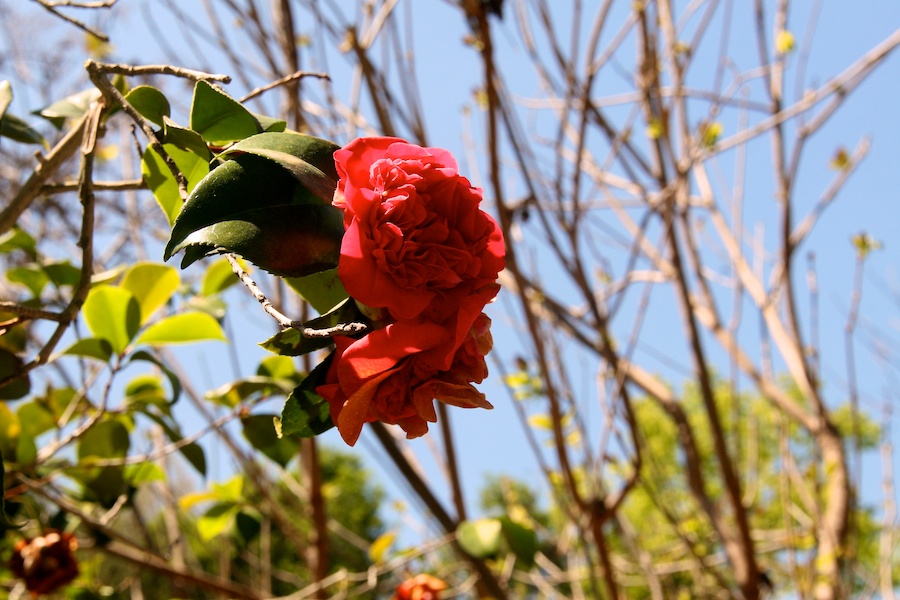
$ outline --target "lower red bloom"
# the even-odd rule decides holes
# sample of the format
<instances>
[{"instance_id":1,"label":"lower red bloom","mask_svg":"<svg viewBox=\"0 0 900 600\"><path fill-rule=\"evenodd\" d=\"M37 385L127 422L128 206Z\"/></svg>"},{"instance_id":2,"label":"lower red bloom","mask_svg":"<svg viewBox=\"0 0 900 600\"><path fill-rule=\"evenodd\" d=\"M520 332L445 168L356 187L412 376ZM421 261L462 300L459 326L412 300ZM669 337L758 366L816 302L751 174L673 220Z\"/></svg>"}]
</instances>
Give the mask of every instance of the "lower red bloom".
<instances>
[{"instance_id":1,"label":"lower red bloom","mask_svg":"<svg viewBox=\"0 0 900 600\"><path fill-rule=\"evenodd\" d=\"M393 600L440 600L440 592L446 590L448 586L444 581L433 576L425 574L421 574L405 581L398 586Z\"/></svg>"},{"instance_id":2,"label":"lower red bloom","mask_svg":"<svg viewBox=\"0 0 900 600\"><path fill-rule=\"evenodd\" d=\"M434 400L465 408L493 408L483 395L471 383L481 383L488 374L484 357L491 348L490 319L482 313L470 329L467 336L457 345L455 334L445 326L427 322L396 322L356 340L348 337L335 337L336 350L324 384L315 391L329 402L332 418L345 441L354 445L365 422L380 421L401 426L410 438L419 437L428 431L428 422L436 422Z\"/></svg>"},{"instance_id":3,"label":"lower red bloom","mask_svg":"<svg viewBox=\"0 0 900 600\"><path fill-rule=\"evenodd\" d=\"M26 588L34 595L51 593L74 580L78 574L78 563L73 553L78 547L77 541L71 534L51 531L41 536L28 540L19 540L14 547L14 552L9 562L10 568L14 575L24 581Z\"/></svg>"}]
</instances>

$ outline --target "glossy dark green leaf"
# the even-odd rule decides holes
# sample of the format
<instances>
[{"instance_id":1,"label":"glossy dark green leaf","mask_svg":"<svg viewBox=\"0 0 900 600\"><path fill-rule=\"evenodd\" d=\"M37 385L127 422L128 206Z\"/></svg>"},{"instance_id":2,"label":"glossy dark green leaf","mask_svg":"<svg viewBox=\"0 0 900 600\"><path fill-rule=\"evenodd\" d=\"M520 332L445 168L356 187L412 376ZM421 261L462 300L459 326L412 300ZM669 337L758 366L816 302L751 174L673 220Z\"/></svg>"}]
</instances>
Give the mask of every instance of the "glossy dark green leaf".
<instances>
[{"instance_id":1,"label":"glossy dark green leaf","mask_svg":"<svg viewBox=\"0 0 900 600\"><path fill-rule=\"evenodd\" d=\"M63 355L71 355L97 359L103 362L109 362L112 356L113 351L112 346L109 341L103 338L85 338L75 342L63 352Z\"/></svg>"},{"instance_id":2,"label":"glossy dark green leaf","mask_svg":"<svg viewBox=\"0 0 900 600\"><path fill-rule=\"evenodd\" d=\"M285 278L286 283L306 300L319 314L324 314L348 297L347 293L339 277L336 268L303 277L291 278Z\"/></svg>"},{"instance_id":3,"label":"glossy dark green leaf","mask_svg":"<svg viewBox=\"0 0 900 600\"><path fill-rule=\"evenodd\" d=\"M311 136L295 133L280 133L270 132L253 136L236 143L220 155L220 158L249 154L266 158L278 164L290 173L321 202L331 205L338 178L332 153L340 147L332 142Z\"/></svg>"},{"instance_id":4,"label":"glossy dark green leaf","mask_svg":"<svg viewBox=\"0 0 900 600\"><path fill-rule=\"evenodd\" d=\"M299 443L297 439L289 437L278 437L274 424L275 415L258 414L242 418L243 432L244 437L254 448L279 465L283 468L296 455L299 449Z\"/></svg>"},{"instance_id":5,"label":"glossy dark green leaf","mask_svg":"<svg viewBox=\"0 0 900 600\"><path fill-rule=\"evenodd\" d=\"M160 127L164 125L163 117L169 117L171 114L171 107L165 95L159 90L151 86L141 85L130 90L125 96L125 100L133 106L142 116Z\"/></svg>"},{"instance_id":6,"label":"glossy dark green leaf","mask_svg":"<svg viewBox=\"0 0 900 600\"><path fill-rule=\"evenodd\" d=\"M284 437L296 436L303 437L313 437L326 431L334 426L331 416L328 402L315 392L316 387L323 383L333 357L333 352L315 368L308 375L287 398L282 411L281 419L276 421L276 430L279 436Z\"/></svg>"},{"instance_id":7,"label":"glossy dark green leaf","mask_svg":"<svg viewBox=\"0 0 900 600\"><path fill-rule=\"evenodd\" d=\"M260 125L250 112L238 102L229 96L222 90L204 81L199 81L195 86L190 115L190 128L200 134L207 143L217 146L221 146L251 136L261 131Z\"/></svg>"}]
</instances>

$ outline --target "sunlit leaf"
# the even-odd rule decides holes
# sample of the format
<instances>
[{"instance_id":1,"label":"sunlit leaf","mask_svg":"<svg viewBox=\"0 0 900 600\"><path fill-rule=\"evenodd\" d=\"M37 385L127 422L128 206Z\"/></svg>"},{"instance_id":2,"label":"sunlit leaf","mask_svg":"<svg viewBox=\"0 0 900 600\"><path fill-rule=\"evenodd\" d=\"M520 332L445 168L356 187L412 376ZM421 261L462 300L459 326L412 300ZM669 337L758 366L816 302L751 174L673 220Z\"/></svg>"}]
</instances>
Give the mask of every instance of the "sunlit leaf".
<instances>
[{"instance_id":1,"label":"sunlit leaf","mask_svg":"<svg viewBox=\"0 0 900 600\"><path fill-rule=\"evenodd\" d=\"M174 223L182 208L183 203L180 195L176 178L164 160L152 146L148 146L144 153L141 163L141 169L144 180L152 192L156 201L168 219L170 224ZM209 173L209 164L207 159L193 151L183 149L173 144L163 144L163 149L175 163L181 173L185 176L187 183L187 191L189 192Z\"/></svg>"},{"instance_id":2,"label":"sunlit leaf","mask_svg":"<svg viewBox=\"0 0 900 600\"><path fill-rule=\"evenodd\" d=\"M372 542L368 550L368 555L371 561L376 565L383 564L386 558L386 555L396 539L397 535L397 531L389 531L382 534Z\"/></svg>"},{"instance_id":3,"label":"sunlit leaf","mask_svg":"<svg viewBox=\"0 0 900 600\"><path fill-rule=\"evenodd\" d=\"M119 286L131 292L140 305L141 313L141 324L146 323L155 312L171 298L180 285L180 277L177 270L164 264L149 262L138 262L129 267Z\"/></svg>"},{"instance_id":4,"label":"sunlit leaf","mask_svg":"<svg viewBox=\"0 0 900 600\"><path fill-rule=\"evenodd\" d=\"M145 85L140 85L130 90L124 99L133 106L142 116L160 127L164 125L163 117L169 117L171 114L171 107L165 95L159 90L151 86Z\"/></svg>"},{"instance_id":5,"label":"sunlit leaf","mask_svg":"<svg viewBox=\"0 0 900 600\"><path fill-rule=\"evenodd\" d=\"M260 125L249 111L223 91L204 81L198 81L195 86L190 115L190 128L200 134L207 143L218 146L222 146L235 141L240 140L260 132Z\"/></svg>"},{"instance_id":6,"label":"sunlit leaf","mask_svg":"<svg viewBox=\"0 0 900 600\"><path fill-rule=\"evenodd\" d=\"M223 258L210 264L207 268L202 282L201 293L204 296L210 296L221 292L239 281L233 270L229 261ZM245 271L247 270L246 266L242 265Z\"/></svg>"},{"instance_id":7,"label":"sunlit leaf","mask_svg":"<svg viewBox=\"0 0 900 600\"><path fill-rule=\"evenodd\" d=\"M26 286L35 298L39 298L45 286L51 280L39 265L30 265L11 268L6 271L6 278L11 282Z\"/></svg>"},{"instance_id":8,"label":"sunlit leaf","mask_svg":"<svg viewBox=\"0 0 900 600\"><path fill-rule=\"evenodd\" d=\"M476 558L487 558L497 554L502 537L502 525L500 520L495 518L484 518L478 520L462 522L457 529L457 538L460 545L467 553Z\"/></svg>"},{"instance_id":9,"label":"sunlit leaf","mask_svg":"<svg viewBox=\"0 0 900 600\"><path fill-rule=\"evenodd\" d=\"M347 293L339 277L336 269L331 269L303 277L285 278L286 283L306 300L319 314L324 314L348 297Z\"/></svg>"},{"instance_id":10,"label":"sunlit leaf","mask_svg":"<svg viewBox=\"0 0 900 600\"><path fill-rule=\"evenodd\" d=\"M48 276L53 284L58 288L65 286L75 287L79 283L81 276L81 269L71 264L69 260L57 261L59 262L46 263L42 265L43 270Z\"/></svg>"},{"instance_id":11,"label":"sunlit leaf","mask_svg":"<svg viewBox=\"0 0 900 600\"><path fill-rule=\"evenodd\" d=\"M292 382L273 378L268 376L251 376L232 382L228 383L206 393L206 398L213 402L232 408L258 394L263 395L288 395L294 386Z\"/></svg>"},{"instance_id":12,"label":"sunlit leaf","mask_svg":"<svg viewBox=\"0 0 900 600\"><path fill-rule=\"evenodd\" d=\"M63 355L71 355L97 359L103 362L108 362L112 356L113 350L112 346L109 341L103 338L85 338L75 342L63 352Z\"/></svg>"},{"instance_id":13,"label":"sunlit leaf","mask_svg":"<svg viewBox=\"0 0 900 600\"><path fill-rule=\"evenodd\" d=\"M795 47L795 39L793 34L787 30L782 30L777 33L775 43L776 51L780 54L787 54L793 51Z\"/></svg>"},{"instance_id":14,"label":"sunlit leaf","mask_svg":"<svg viewBox=\"0 0 900 600\"><path fill-rule=\"evenodd\" d=\"M183 343L192 343L204 341L228 341L219 323L208 314L199 312L188 312L167 317L149 326L139 337L136 343L156 346Z\"/></svg>"},{"instance_id":15,"label":"sunlit leaf","mask_svg":"<svg viewBox=\"0 0 900 600\"><path fill-rule=\"evenodd\" d=\"M240 507L227 503L218 503L209 508L197 521L197 527L198 533L202 541L208 542L229 530L234 524L235 518L239 511Z\"/></svg>"},{"instance_id":16,"label":"sunlit leaf","mask_svg":"<svg viewBox=\"0 0 900 600\"><path fill-rule=\"evenodd\" d=\"M52 412L45 406L43 406L35 401L31 401L20 405L16 411L21 427L21 433L30 437L34 438L46 432L56 428L56 420Z\"/></svg>"},{"instance_id":17,"label":"sunlit leaf","mask_svg":"<svg viewBox=\"0 0 900 600\"><path fill-rule=\"evenodd\" d=\"M130 486L137 487L144 484L166 480L166 472L158 465L151 462L142 462L142 463L126 466L124 470L124 479Z\"/></svg>"},{"instance_id":18,"label":"sunlit leaf","mask_svg":"<svg viewBox=\"0 0 900 600\"><path fill-rule=\"evenodd\" d=\"M131 292L122 288L109 286L101 286L91 290L85 303L82 312L93 335L107 340L116 354L121 354L126 348L138 330L140 323L140 305Z\"/></svg>"},{"instance_id":19,"label":"sunlit leaf","mask_svg":"<svg viewBox=\"0 0 900 600\"><path fill-rule=\"evenodd\" d=\"M67 118L78 119L86 113L92 102L100 98L101 94L99 90L95 88L91 88L69 96L33 113L48 120L58 129L62 127Z\"/></svg>"}]
</instances>

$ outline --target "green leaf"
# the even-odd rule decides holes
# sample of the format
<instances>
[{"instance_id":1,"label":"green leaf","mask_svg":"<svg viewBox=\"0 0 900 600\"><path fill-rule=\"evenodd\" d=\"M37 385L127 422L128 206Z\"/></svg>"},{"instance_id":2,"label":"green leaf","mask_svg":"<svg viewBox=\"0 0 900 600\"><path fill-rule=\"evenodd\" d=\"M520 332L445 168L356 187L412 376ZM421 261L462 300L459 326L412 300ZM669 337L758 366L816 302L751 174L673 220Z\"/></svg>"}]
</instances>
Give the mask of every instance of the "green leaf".
<instances>
[{"instance_id":1,"label":"green leaf","mask_svg":"<svg viewBox=\"0 0 900 600\"><path fill-rule=\"evenodd\" d=\"M11 114L5 114L0 119L0 135L21 143L40 145L47 147L48 145L43 135L20 118Z\"/></svg>"},{"instance_id":2,"label":"green leaf","mask_svg":"<svg viewBox=\"0 0 900 600\"><path fill-rule=\"evenodd\" d=\"M220 293L239 281L234 273L228 260L223 258L210 264L207 268L202 282L201 293L204 296L210 296Z\"/></svg>"},{"instance_id":3,"label":"green leaf","mask_svg":"<svg viewBox=\"0 0 900 600\"><path fill-rule=\"evenodd\" d=\"M179 397L182 389L180 379L164 362L148 352L144 350L139 350L130 355L130 362L141 361L149 362L159 368L166 376L169 382L172 392L172 398L169 402L170 406L176 403Z\"/></svg>"},{"instance_id":4,"label":"green leaf","mask_svg":"<svg viewBox=\"0 0 900 600\"><path fill-rule=\"evenodd\" d=\"M9 520L6 510L4 495L0 492L0 534L7 530L20 528L23 525L16 525ZM0 453L0 491L5 491L5 465L4 465L2 453Z\"/></svg>"},{"instance_id":5,"label":"green leaf","mask_svg":"<svg viewBox=\"0 0 900 600\"><path fill-rule=\"evenodd\" d=\"M35 438L45 432L56 429L56 420L53 414L49 408L34 401L22 404L17 408L16 413L21 426L21 433L31 438Z\"/></svg>"},{"instance_id":6,"label":"green leaf","mask_svg":"<svg viewBox=\"0 0 900 600\"><path fill-rule=\"evenodd\" d=\"M53 284L58 288L65 286L75 287L79 283L81 276L81 270L73 265L67 260L43 264L43 269Z\"/></svg>"},{"instance_id":7,"label":"green leaf","mask_svg":"<svg viewBox=\"0 0 900 600\"><path fill-rule=\"evenodd\" d=\"M30 391L30 379L27 373L0 387L0 401L13 400L21 398L27 395ZM12 352L4 348L0 348L0 380L4 380L9 377L21 373L23 365L22 359Z\"/></svg>"},{"instance_id":8,"label":"green leaf","mask_svg":"<svg viewBox=\"0 0 900 600\"><path fill-rule=\"evenodd\" d=\"M39 298L45 286L50 280L49 276L36 264L31 266L22 266L9 269L6 273L6 277L10 282L20 284L28 288L35 298Z\"/></svg>"},{"instance_id":9,"label":"green leaf","mask_svg":"<svg viewBox=\"0 0 900 600\"><path fill-rule=\"evenodd\" d=\"M502 529L502 533L510 548L525 567L529 567L533 564L538 548L537 537L534 530L522 524L512 520L509 516L503 516L499 518Z\"/></svg>"},{"instance_id":10,"label":"green leaf","mask_svg":"<svg viewBox=\"0 0 900 600\"><path fill-rule=\"evenodd\" d=\"M306 300L319 314L324 314L348 297L347 293L338 275L337 269L330 269L303 277L285 278L286 283Z\"/></svg>"},{"instance_id":11,"label":"green leaf","mask_svg":"<svg viewBox=\"0 0 900 600\"><path fill-rule=\"evenodd\" d=\"M263 132L284 132L287 126L287 122L283 120L262 115L256 113L252 113L259 124Z\"/></svg>"},{"instance_id":12,"label":"green leaf","mask_svg":"<svg viewBox=\"0 0 900 600\"><path fill-rule=\"evenodd\" d=\"M85 302L82 312L93 335L108 340L116 354L122 354L140 327L140 305L131 292L123 288L108 286L101 286L91 290Z\"/></svg>"},{"instance_id":13,"label":"green leaf","mask_svg":"<svg viewBox=\"0 0 900 600\"><path fill-rule=\"evenodd\" d=\"M227 481L223 483L212 482L211 486L216 498L224 502L238 503L242 501L244 482L243 475L237 474Z\"/></svg>"},{"instance_id":14,"label":"green leaf","mask_svg":"<svg viewBox=\"0 0 900 600\"><path fill-rule=\"evenodd\" d=\"M261 530L261 524L259 518L243 510L236 515L235 524L236 531L242 541L245 545L254 540L259 534Z\"/></svg>"},{"instance_id":15,"label":"green leaf","mask_svg":"<svg viewBox=\"0 0 900 600\"><path fill-rule=\"evenodd\" d=\"M285 395L289 394L294 386L290 383L285 383L285 381L266 376L252 376L225 384L213 390L208 391L205 396L209 401L232 408L258 394L266 396L274 394Z\"/></svg>"},{"instance_id":16,"label":"green leaf","mask_svg":"<svg viewBox=\"0 0 900 600\"><path fill-rule=\"evenodd\" d=\"M17 440L21 430L21 426L17 417L5 403L0 403L0 453L6 455L10 460L14 459Z\"/></svg>"},{"instance_id":17,"label":"green leaf","mask_svg":"<svg viewBox=\"0 0 900 600\"><path fill-rule=\"evenodd\" d=\"M191 343L214 340L228 341L219 323L208 314L200 312L188 312L167 317L149 326L139 337L136 343L156 346L183 343Z\"/></svg>"},{"instance_id":18,"label":"green leaf","mask_svg":"<svg viewBox=\"0 0 900 600\"><path fill-rule=\"evenodd\" d=\"M108 362L112 356L113 349L109 341L103 338L85 338L77 341L64 351L62 355L72 355L98 359L103 362Z\"/></svg>"},{"instance_id":19,"label":"green leaf","mask_svg":"<svg viewBox=\"0 0 900 600\"><path fill-rule=\"evenodd\" d=\"M201 446L193 442L180 447L181 453L201 475L205 477L206 473L206 467L205 454ZM174 443L179 443L183 438L179 430L171 425L162 417L151 412L144 411L143 414L158 424L163 430L170 441Z\"/></svg>"},{"instance_id":20,"label":"green leaf","mask_svg":"<svg viewBox=\"0 0 900 600\"><path fill-rule=\"evenodd\" d=\"M142 462L142 463L126 466L124 472L124 478L128 485L135 487L148 483L166 480L166 475L163 469L157 464L150 462Z\"/></svg>"},{"instance_id":21,"label":"green leaf","mask_svg":"<svg viewBox=\"0 0 900 600\"><path fill-rule=\"evenodd\" d=\"M200 134L207 143L217 146L222 146L234 141L240 140L260 132L260 125L249 111L223 91L204 81L198 81L195 87L191 108L190 119L190 128Z\"/></svg>"},{"instance_id":22,"label":"green leaf","mask_svg":"<svg viewBox=\"0 0 900 600\"><path fill-rule=\"evenodd\" d=\"M228 530L233 526L236 516L240 510L240 507L229 503L217 503L208 509L197 521L197 527L199 535L202 541L207 542L212 540Z\"/></svg>"},{"instance_id":23,"label":"green leaf","mask_svg":"<svg viewBox=\"0 0 900 600\"><path fill-rule=\"evenodd\" d=\"M275 354L285 356L299 356L312 351L328 347L332 342L331 337L317 337L309 338L302 335L300 330L293 328L285 329L259 344L263 348ZM355 302L346 298L342 303L336 306L328 313L304 323L305 327L316 329L327 329L343 323L357 322L364 319Z\"/></svg>"},{"instance_id":24,"label":"green leaf","mask_svg":"<svg viewBox=\"0 0 900 600\"><path fill-rule=\"evenodd\" d=\"M124 392L126 404L157 405L168 405L168 400L167 395L162 385L161 379L156 375L144 373L136 376L129 381Z\"/></svg>"},{"instance_id":25,"label":"green leaf","mask_svg":"<svg viewBox=\"0 0 900 600\"><path fill-rule=\"evenodd\" d=\"M146 323L153 314L157 310L169 300L178 288L181 282L177 269L160 263L146 262L140 262L133 265L126 271L120 286L132 293L140 305L141 313L141 324Z\"/></svg>"},{"instance_id":26,"label":"green leaf","mask_svg":"<svg viewBox=\"0 0 900 600\"><path fill-rule=\"evenodd\" d=\"M28 233L18 228L14 228L0 236L0 253L4 254L9 253L15 250L22 250L30 258L34 259L36 251L36 240Z\"/></svg>"},{"instance_id":27,"label":"green leaf","mask_svg":"<svg viewBox=\"0 0 900 600\"><path fill-rule=\"evenodd\" d=\"M241 418L244 438L256 449L261 452L267 457L284 468L292 458L297 455L299 448L299 443L297 439L283 437L279 438L276 432L273 420L276 416L260 414Z\"/></svg>"},{"instance_id":28,"label":"green leaf","mask_svg":"<svg viewBox=\"0 0 900 600\"><path fill-rule=\"evenodd\" d=\"M78 439L77 455L80 463L89 463L94 459L124 458L127 454L130 444L128 429L119 420L109 419L95 424L82 435Z\"/></svg>"},{"instance_id":29,"label":"green leaf","mask_svg":"<svg viewBox=\"0 0 900 600\"><path fill-rule=\"evenodd\" d=\"M234 155L251 154L266 158L278 164L292 175L320 201L331 205L338 180L333 154L340 147L332 142L304 134L268 132L255 135L236 143L227 150L220 154L220 158L227 158Z\"/></svg>"},{"instance_id":30,"label":"green leaf","mask_svg":"<svg viewBox=\"0 0 900 600\"><path fill-rule=\"evenodd\" d=\"M69 96L33 113L48 120L58 129L61 129L67 118L78 119L86 113L92 102L100 98L101 94L99 90L95 88L91 88Z\"/></svg>"},{"instance_id":31,"label":"green leaf","mask_svg":"<svg viewBox=\"0 0 900 600\"><path fill-rule=\"evenodd\" d=\"M280 421L276 420L275 426L279 437L289 436L312 437L320 434L335 426L330 415L329 403L315 392L315 388L323 382L333 357L333 352L315 368L287 398L284 405Z\"/></svg>"},{"instance_id":32,"label":"green leaf","mask_svg":"<svg viewBox=\"0 0 900 600\"><path fill-rule=\"evenodd\" d=\"M152 192L156 201L166 216L170 224L174 223L182 208L183 204L175 177L171 170L157 151L149 145L142 156L141 167L143 179ZM208 159L191 150L185 150L173 144L163 144L163 149L175 163L179 170L186 178L188 192L192 191L196 186L209 172L209 166Z\"/></svg>"},{"instance_id":33,"label":"green leaf","mask_svg":"<svg viewBox=\"0 0 900 600\"><path fill-rule=\"evenodd\" d=\"M159 90L151 86L141 85L132 89L125 96L125 100L133 106L142 116L160 127L164 125L163 117L169 117L171 114L171 107L165 95Z\"/></svg>"},{"instance_id":34,"label":"green leaf","mask_svg":"<svg viewBox=\"0 0 900 600\"><path fill-rule=\"evenodd\" d=\"M160 141L166 144L173 145L183 150L189 151L204 159L208 163L214 156L200 134L191 129L182 127L167 117L163 118L164 125L163 136Z\"/></svg>"},{"instance_id":35,"label":"green leaf","mask_svg":"<svg viewBox=\"0 0 900 600\"><path fill-rule=\"evenodd\" d=\"M297 378L297 373L294 362L291 358L284 356L268 356L262 359L257 369L257 375L285 380L293 380ZM299 383L299 379L295 382Z\"/></svg>"},{"instance_id":36,"label":"green leaf","mask_svg":"<svg viewBox=\"0 0 900 600\"><path fill-rule=\"evenodd\" d=\"M308 203L310 192L303 187L285 170L271 161L247 153L226 162L215 169L197 185L175 222L164 256L166 260L182 249L190 249L182 262L183 269L207 253L222 251L234 252L275 275L301 276L336 267L343 233L343 219L341 211L329 205Z\"/></svg>"},{"instance_id":37,"label":"green leaf","mask_svg":"<svg viewBox=\"0 0 900 600\"><path fill-rule=\"evenodd\" d=\"M502 538L502 525L500 520L495 518L484 518L478 520L462 522L457 529L457 539L460 545L467 553L476 558L487 558L496 555L499 550L500 542Z\"/></svg>"}]
</instances>

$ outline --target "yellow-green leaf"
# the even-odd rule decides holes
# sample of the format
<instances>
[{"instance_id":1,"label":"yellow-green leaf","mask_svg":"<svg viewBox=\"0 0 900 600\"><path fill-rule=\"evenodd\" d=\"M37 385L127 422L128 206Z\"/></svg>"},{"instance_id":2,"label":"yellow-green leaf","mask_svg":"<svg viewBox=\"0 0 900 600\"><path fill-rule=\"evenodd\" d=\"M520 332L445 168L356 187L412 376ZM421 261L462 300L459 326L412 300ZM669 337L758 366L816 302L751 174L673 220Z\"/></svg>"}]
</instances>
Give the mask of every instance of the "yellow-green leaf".
<instances>
[{"instance_id":1,"label":"yellow-green leaf","mask_svg":"<svg viewBox=\"0 0 900 600\"><path fill-rule=\"evenodd\" d=\"M146 262L140 262L130 267L126 272L121 283L121 287L131 292L140 305L141 315L141 324L146 323L153 314L157 310L168 301L180 285L180 276L175 268L160 263Z\"/></svg>"},{"instance_id":2,"label":"yellow-green leaf","mask_svg":"<svg viewBox=\"0 0 900 600\"><path fill-rule=\"evenodd\" d=\"M91 290L86 300L82 311L93 336L107 340L115 353L121 354L126 348L139 329L141 310L138 302L130 291L119 287L101 286Z\"/></svg>"},{"instance_id":3,"label":"yellow-green leaf","mask_svg":"<svg viewBox=\"0 0 900 600\"><path fill-rule=\"evenodd\" d=\"M151 325L139 337L136 343L156 346L183 343L191 343L205 341L228 341L219 323L208 314L199 312L190 312L167 317Z\"/></svg>"}]
</instances>

